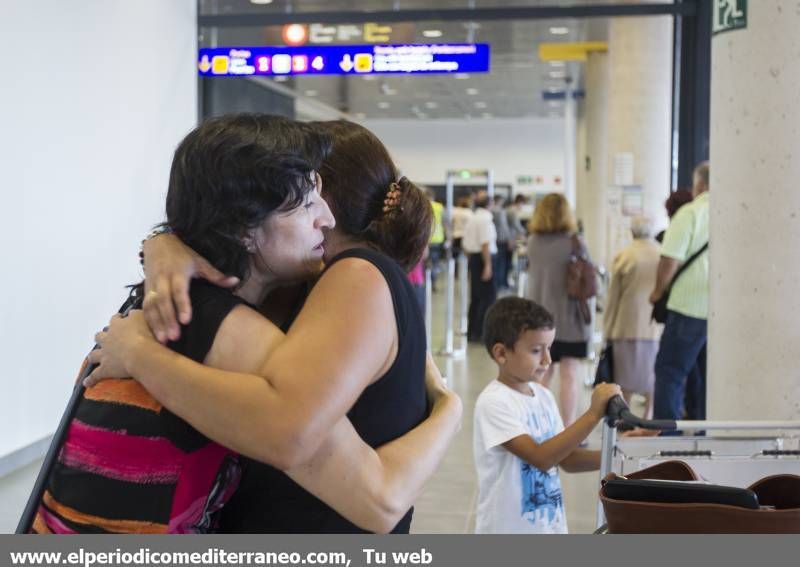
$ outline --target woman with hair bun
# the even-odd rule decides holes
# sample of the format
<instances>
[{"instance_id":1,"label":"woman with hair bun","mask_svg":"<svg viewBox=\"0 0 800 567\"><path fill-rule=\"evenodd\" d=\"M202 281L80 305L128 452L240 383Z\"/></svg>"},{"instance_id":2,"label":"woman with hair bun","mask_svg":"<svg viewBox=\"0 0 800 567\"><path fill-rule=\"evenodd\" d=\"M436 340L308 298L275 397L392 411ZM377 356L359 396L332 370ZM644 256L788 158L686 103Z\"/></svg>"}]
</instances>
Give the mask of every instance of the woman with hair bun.
<instances>
[{"instance_id":1,"label":"woman with hair bun","mask_svg":"<svg viewBox=\"0 0 800 567\"><path fill-rule=\"evenodd\" d=\"M374 448L410 432L428 416L425 375L427 362L424 322L405 272L418 261L429 239L432 211L425 193L398 172L383 144L366 128L344 121L315 124L333 137L332 150L321 166L322 194L336 218L336 227L326 231L323 257L326 267L285 336L256 374L225 372L195 363L164 348L153 335L174 340L179 330L173 314L175 305L184 324L189 316L187 292L189 280L205 262L173 235L161 235L147 242L145 257L149 292L144 316L113 318L108 332L97 335L101 349L92 354L92 361L100 363L88 383L110 376L135 378L161 403L221 444L264 462L268 447L277 440L298 447L292 467L307 461L318 450L325 433L346 414L361 437ZM223 520L225 530L238 532L335 533L362 531L275 468L253 463L245 473L238 502L232 502ZM412 509L399 514L393 533L409 533Z\"/></svg>"}]
</instances>

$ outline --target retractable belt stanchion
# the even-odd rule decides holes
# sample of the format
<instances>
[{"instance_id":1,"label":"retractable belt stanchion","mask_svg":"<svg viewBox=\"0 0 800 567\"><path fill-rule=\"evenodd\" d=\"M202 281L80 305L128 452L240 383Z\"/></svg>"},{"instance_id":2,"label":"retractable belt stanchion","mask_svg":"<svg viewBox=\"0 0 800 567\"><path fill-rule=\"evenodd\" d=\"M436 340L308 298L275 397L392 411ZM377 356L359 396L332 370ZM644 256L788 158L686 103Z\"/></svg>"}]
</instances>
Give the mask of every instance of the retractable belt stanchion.
<instances>
[{"instance_id":1,"label":"retractable belt stanchion","mask_svg":"<svg viewBox=\"0 0 800 567\"><path fill-rule=\"evenodd\" d=\"M432 273L429 267L425 269L425 312L426 346L428 352L431 352L432 344Z\"/></svg>"},{"instance_id":2,"label":"retractable belt stanchion","mask_svg":"<svg viewBox=\"0 0 800 567\"><path fill-rule=\"evenodd\" d=\"M519 297L524 297L527 283L527 256L522 252L520 247L517 245L515 265L516 279L516 295Z\"/></svg>"},{"instance_id":3,"label":"retractable belt stanchion","mask_svg":"<svg viewBox=\"0 0 800 567\"><path fill-rule=\"evenodd\" d=\"M458 277L459 281L460 315L459 335L466 336L468 329L468 293L469 289L468 270L468 264L466 255L462 251L457 260Z\"/></svg>"}]
</instances>

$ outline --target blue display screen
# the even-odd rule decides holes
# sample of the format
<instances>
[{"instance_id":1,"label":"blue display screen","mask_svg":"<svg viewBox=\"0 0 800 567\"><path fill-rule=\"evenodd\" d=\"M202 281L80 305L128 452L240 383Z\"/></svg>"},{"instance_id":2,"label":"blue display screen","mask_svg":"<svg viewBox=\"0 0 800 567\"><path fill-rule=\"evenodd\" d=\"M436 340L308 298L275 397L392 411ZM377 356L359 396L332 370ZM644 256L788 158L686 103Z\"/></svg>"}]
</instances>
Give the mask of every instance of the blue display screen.
<instances>
[{"instance_id":1,"label":"blue display screen","mask_svg":"<svg viewBox=\"0 0 800 567\"><path fill-rule=\"evenodd\" d=\"M489 71L489 57L490 49L488 44L406 44L402 45L351 45L329 46L273 47L228 47L200 49L198 61L199 74L203 76L304 75L317 75L330 74L343 75L387 74L480 73Z\"/></svg>"}]
</instances>

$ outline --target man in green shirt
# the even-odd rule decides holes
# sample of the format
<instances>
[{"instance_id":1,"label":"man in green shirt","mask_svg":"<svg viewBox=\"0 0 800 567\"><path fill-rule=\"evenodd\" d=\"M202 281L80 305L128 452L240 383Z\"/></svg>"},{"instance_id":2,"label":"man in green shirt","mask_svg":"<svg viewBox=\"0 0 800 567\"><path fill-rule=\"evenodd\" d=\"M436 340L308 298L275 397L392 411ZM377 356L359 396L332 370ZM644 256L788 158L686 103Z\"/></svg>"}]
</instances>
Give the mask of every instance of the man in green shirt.
<instances>
[{"instance_id":1,"label":"man in green shirt","mask_svg":"<svg viewBox=\"0 0 800 567\"><path fill-rule=\"evenodd\" d=\"M708 250L700 253L673 283L667 305L668 313L655 366L654 419L683 419L685 408L686 418L693 420L705 420L707 318L708 314L709 275ZM658 269L656 287L650 297L653 304L666 292L681 265L703 249L709 241L709 164L705 162L696 167L693 178L693 201L681 207L672 219L664 237ZM687 382L690 391L687 397ZM684 409L684 398L688 401Z\"/></svg>"}]
</instances>

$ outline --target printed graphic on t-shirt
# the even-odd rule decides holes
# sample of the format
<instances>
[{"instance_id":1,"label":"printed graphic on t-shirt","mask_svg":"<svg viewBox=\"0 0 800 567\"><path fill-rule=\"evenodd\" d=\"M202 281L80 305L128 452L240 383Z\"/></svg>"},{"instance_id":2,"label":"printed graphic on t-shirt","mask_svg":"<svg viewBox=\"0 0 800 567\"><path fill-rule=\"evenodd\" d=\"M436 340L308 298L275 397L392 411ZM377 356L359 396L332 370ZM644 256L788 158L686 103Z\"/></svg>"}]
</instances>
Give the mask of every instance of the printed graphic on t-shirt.
<instances>
[{"instance_id":1,"label":"printed graphic on t-shirt","mask_svg":"<svg viewBox=\"0 0 800 567\"><path fill-rule=\"evenodd\" d=\"M533 524L551 524L564 517L563 498L559 477L555 466L548 471L543 471L521 460L522 499L521 504L521 516ZM552 417L548 414L540 415L530 414L528 418L529 431L536 443L542 443L556 434L556 425Z\"/></svg>"}]
</instances>

